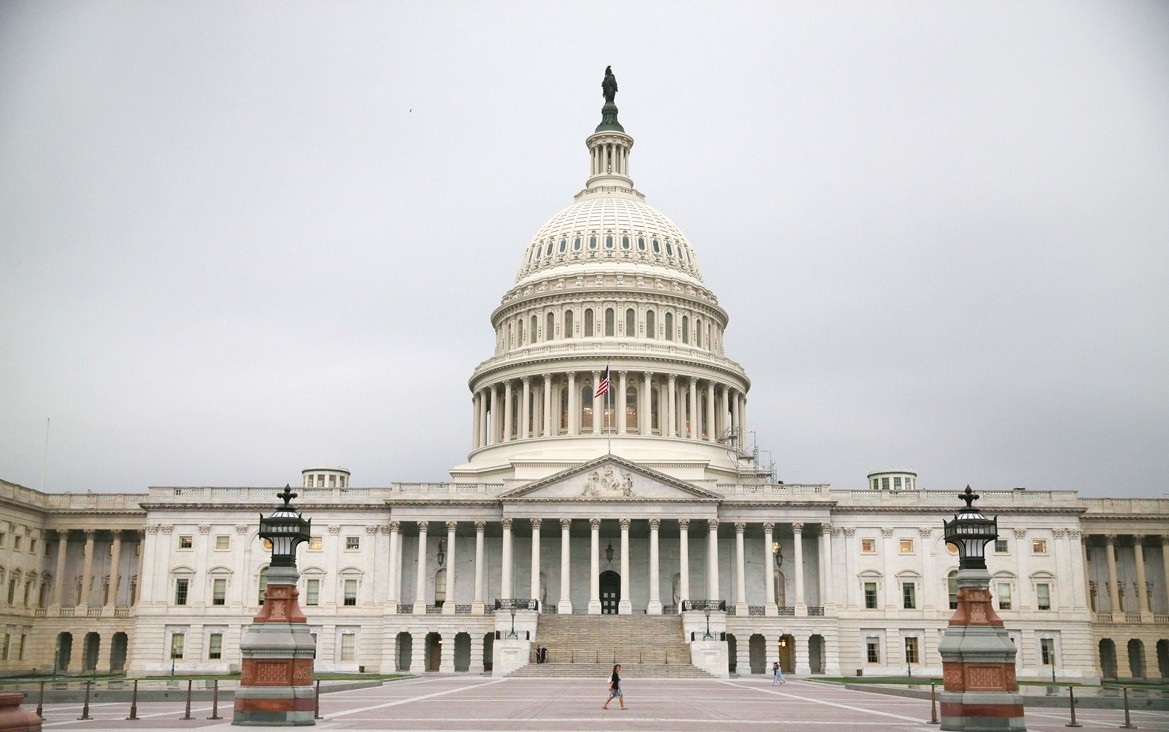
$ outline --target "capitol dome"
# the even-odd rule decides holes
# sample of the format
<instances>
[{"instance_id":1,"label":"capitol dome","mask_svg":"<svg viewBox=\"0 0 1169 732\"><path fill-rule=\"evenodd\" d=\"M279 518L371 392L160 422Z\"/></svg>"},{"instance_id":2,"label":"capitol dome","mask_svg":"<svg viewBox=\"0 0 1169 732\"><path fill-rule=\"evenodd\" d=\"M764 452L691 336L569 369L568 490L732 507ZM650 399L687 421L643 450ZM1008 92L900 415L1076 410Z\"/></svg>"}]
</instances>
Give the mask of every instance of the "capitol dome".
<instances>
[{"instance_id":1,"label":"capitol dome","mask_svg":"<svg viewBox=\"0 0 1169 732\"><path fill-rule=\"evenodd\" d=\"M618 122L615 103L604 104L601 123L585 141L589 156L587 181L572 203L545 221L526 246L515 281L490 316L495 335L495 353L477 366L468 383L472 396L472 445L468 462L450 471L457 483L534 480L608 454L647 465L681 480L736 481L765 474L746 449L748 378L743 368L724 353L724 334L729 318L702 279L693 246L671 220L645 202L645 196L634 188L628 169L633 140Z\"/></svg>"}]
</instances>

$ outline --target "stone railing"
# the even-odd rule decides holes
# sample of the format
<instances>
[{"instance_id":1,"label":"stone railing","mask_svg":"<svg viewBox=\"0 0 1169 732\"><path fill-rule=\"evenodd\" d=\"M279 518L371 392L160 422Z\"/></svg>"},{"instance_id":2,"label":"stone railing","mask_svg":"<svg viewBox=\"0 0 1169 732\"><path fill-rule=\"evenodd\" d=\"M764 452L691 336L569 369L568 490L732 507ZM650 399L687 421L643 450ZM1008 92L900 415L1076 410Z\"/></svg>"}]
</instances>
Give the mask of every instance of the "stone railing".
<instances>
[{"instance_id":1,"label":"stone railing","mask_svg":"<svg viewBox=\"0 0 1169 732\"><path fill-rule=\"evenodd\" d=\"M793 606L779 606L778 609L778 616L794 616L795 612Z\"/></svg>"},{"instance_id":2,"label":"stone railing","mask_svg":"<svg viewBox=\"0 0 1169 732\"><path fill-rule=\"evenodd\" d=\"M514 349L508 353L485 360L474 369L472 380L484 372L527 361L533 358L562 358L575 355L588 357L600 353L648 357L655 360L664 358L673 359L681 358L688 361L724 369L736 373L743 373L742 366L733 360L692 345L669 341L616 340L611 337L573 339L569 341L543 342Z\"/></svg>"},{"instance_id":3,"label":"stone railing","mask_svg":"<svg viewBox=\"0 0 1169 732\"><path fill-rule=\"evenodd\" d=\"M1146 516L1151 515L1169 515L1169 499L1108 498L1080 498L1080 504L1087 510L1085 516L1090 517L1094 514L1117 514Z\"/></svg>"},{"instance_id":4,"label":"stone railing","mask_svg":"<svg viewBox=\"0 0 1169 732\"><path fill-rule=\"evenodd\" d=\"M815 617L824 617L824 608L821 606L810 606L807 608L808 612L808 616Z\"/></svg>"},{"instance_id":5,"label":"stone railing","mask_svg":"<svg viewBox=\"0 0 1169 732\"><path fill-rule=\"evenodd\" d=\"M829 484L787 484L765 483L741 483L739 484L717 484L712 489L721 494L738 496L749 495L787 496L825 494L829 492Z\"/></svg>"}]
</instances>

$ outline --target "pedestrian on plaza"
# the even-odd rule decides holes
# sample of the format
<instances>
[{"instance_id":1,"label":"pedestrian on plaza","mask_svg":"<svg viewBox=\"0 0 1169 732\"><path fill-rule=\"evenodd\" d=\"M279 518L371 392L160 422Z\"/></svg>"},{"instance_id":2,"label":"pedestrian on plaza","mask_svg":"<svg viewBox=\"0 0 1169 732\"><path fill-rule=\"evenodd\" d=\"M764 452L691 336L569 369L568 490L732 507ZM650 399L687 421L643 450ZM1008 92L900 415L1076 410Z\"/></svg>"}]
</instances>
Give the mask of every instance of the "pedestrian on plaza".
<instances>
[{"instance_id":1,"label":"pedestrian on plaza","mask_svg":"<svg viewBox=\"0 0 1169 732\"><path fill-rule=\"evenodd\" d=\"M773 673L773 680L772 685L785 684L786 680L783 675L780 666L780 664L777 660L773 665L772 669Z\"/></svg>"},{"instance_id":2,"label":"pedestrian on plaza","mask_svg":"<svg viewBox=\"0 0 1169 732\"><path fill-rule=\"evenodd\" d=\"M614 697L619 700L621 709L626 710L627 708L624 703L623 694L619 672L621 668L621 664L615 664L610 678L609 689L609 697L601 708L606 709Z\"/></svg>"}]
</instances>

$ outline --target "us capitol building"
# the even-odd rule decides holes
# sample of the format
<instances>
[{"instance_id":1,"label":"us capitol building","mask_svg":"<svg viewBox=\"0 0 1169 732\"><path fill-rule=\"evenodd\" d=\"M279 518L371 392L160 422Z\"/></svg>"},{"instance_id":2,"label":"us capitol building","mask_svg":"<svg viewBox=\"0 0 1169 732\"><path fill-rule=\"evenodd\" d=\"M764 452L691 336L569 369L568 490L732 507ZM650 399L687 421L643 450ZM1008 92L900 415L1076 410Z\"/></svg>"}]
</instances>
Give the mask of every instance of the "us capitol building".
<instances>
[{"instance_id":1,"label":"us capitol building","mask_svg":"<svg viewBox=\"0 0 1169 732\"><path fill-rule=\"evenodd\" d=\"M301 604L317 639L317 669L327 671L553 674L621 661L633 675L763 673L775 659L796 675L941 674L938 644L955 605L958 556L942 540L942 521L957 511L959 486L926 490L911 470L877 470L852 489L779 482L748 448L750 379L723 349L728 315L702 277L696 250L674 223L647 203L630 178L633 140L618 121L615 80L607 74L601 124L587 138L587 178L570 205L546 221L520 255L518 274L491 315L496 349L470 374L470 453L448 482L355 486L344 468L314 467L302 471L297 504L318 532L299 554ZM241 630L259 609L269 554L257 537L258 515L275 506L278 487L151 487L143 494L44 493L0 480L0 671L127 672L226 672L238 669ZM981 489L980 508L999 519L1000 539L987 551L993 598L1016 647L1019 678L1079 680L1169 676L1169 499L1081 498L1075 490L1037 491ZM546 648L547 665L535 663L538 647Z\"/></svg>"}]
</instances>

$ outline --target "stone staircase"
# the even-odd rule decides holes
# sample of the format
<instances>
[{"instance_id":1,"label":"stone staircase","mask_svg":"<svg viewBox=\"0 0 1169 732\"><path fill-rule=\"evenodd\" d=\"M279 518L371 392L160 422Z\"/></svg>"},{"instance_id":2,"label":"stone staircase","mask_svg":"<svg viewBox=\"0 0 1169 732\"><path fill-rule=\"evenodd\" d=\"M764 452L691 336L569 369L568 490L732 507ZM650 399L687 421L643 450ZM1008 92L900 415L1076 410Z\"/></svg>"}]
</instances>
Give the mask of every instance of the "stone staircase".
<instances>
[{"instance_id":1,"label":"stone staircase","mask_svg":"<svg viewBox=\"0 0 1169 732\"><path fill-rule=\"evenodd\" d=\"M621 677L638 678L710 678L709 674L692 665L689 647L683 636L682 619L678 616L629 615L540 615L529 664L511 673L509 677L586 677L604 681L609 675L615 662L622 665ZM538 645L548 648L546 664L535 664L535 649Z\"/></svg>"}]
</instances>

